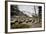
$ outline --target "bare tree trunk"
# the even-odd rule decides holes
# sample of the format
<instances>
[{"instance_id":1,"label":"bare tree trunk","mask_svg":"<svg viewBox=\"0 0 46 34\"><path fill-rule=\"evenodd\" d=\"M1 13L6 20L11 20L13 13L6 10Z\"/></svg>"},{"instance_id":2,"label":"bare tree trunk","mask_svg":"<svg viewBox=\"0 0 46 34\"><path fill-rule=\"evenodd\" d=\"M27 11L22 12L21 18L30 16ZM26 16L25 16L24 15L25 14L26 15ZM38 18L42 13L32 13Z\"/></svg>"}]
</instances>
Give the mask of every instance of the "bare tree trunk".
<instances>
[{"instance_id":1,"label":"bare tree trunk","mask_svg":"<svg viewBox=\"0 0 46 34\"><path fill-rule=\"evenodd\" d=\"M36 9L34 5L35 16L35 20L34 18L35 22L33 23L36 23Z\"/></svg>"},{"instance_id":2,"label":"bare tree trunk","mask_svg":"<svg viewBox=\"0 0 46 34\"><path fill-rule=\"evenodd\" d=\"M35 16L36 16L36 9L34 5Z\"/></svg>"}]
</instances>

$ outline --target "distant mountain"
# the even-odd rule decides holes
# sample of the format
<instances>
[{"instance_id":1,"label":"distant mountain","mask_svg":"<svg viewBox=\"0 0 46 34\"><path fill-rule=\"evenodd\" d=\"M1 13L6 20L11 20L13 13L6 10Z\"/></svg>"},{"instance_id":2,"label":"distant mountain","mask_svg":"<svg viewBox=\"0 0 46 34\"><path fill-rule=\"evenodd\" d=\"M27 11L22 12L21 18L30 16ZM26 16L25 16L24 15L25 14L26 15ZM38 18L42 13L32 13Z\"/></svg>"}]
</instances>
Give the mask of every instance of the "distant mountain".
<instances>
[{"instance_id":1,"label":"distant mountain","mask_svg":"<svg viewBox=\"0 0 46 34\"><path fill-rule=\"evenodd\" d=\"M11 16L15 16L13 15L18 16L25 16L32 17L31 13L27 11L23 11L19 10L18 6L16 5L11 5Z\"/></svg>"},{"instance_id":2,"label":"distant mountain","mask_svg":"<svg viewBox=\"0 0 46 34\"><path fill-rule=\"evenodd\" d=\"M30 17L32 17L32 14L31 13L27 11L24 11L22 12Z\"/></svg>"},{"instance_id":3,"label":"distant mountain","mask_svg":"<svg viewBox=\"0 0 46 34\"><path fill-rule=\"evenodd\" d=\"M13 11L11 12L11 16L15 15L16 16L25 16L32 17L32 14L29 12L25 11L15 10L17 11Z\"/></svg>"},{"instance_id":4,"label":"distant mountain","mask_svg":"<svg viewBox=\"0 0 46 34\"><path fill-rule=\"evenodd\" d=\"M23 13L23 11L15 10L17 11L13 11L11 12L11 16L15 16L13 15L18 16L28 16L28 15Z\"/></svg>"}]
</instances>

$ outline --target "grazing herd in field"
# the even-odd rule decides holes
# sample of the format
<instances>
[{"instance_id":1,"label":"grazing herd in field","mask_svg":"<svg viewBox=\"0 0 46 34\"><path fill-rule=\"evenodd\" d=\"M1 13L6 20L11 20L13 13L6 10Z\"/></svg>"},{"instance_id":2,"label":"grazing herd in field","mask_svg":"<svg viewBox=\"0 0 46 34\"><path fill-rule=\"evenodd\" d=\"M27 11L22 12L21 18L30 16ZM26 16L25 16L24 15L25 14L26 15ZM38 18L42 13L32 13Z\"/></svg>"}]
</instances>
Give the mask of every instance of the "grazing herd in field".
<instances>
[{"instance_id":1,"label":"grazing herd in field","mask_svg":"<svg viewBox=\"0 0 46 34\"><path fill-rule=\"evenodd\" d=\"M21 17L17 16L14 18L15 19L11 21L11 25L16 23L19 24L24 24L27 23L25 24L30 23L28 24L36 22L35 19L34 19L27 17Z\"/></svg>"}]
</instances>

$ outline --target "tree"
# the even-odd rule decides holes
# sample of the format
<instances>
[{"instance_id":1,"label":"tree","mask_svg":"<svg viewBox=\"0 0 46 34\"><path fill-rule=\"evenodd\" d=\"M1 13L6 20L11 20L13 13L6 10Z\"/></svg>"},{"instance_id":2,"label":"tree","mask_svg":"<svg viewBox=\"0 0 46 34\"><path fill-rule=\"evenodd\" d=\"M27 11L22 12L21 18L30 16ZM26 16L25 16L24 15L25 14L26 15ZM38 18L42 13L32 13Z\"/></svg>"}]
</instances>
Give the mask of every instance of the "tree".
<instances>
[{"instance_id":1,"label":"tree","mask_svg":"<svg viewBox=\"0 0 46 34\"><path fill-rule=\"evenodd\" d=\"M37 7L39 8L39 22L43 21L41 20L42 18L42 6Z\"/></svg>"},{"instance_id":2,"label":"tree","mask_svg":"<svg viewBox=\"0 0 46 34\"><path fill-rule=\"evenodd\" d=\"M39 8L39 16L41 20L42 14L42 6L37 7Z\"/></svg>"},{"instance_id":3,"label":"tree","mask_svg":"<svg viewBox=\"0 0 46 34\"><path fill-rule=\"evenodd\" d=\"M36 16L36 9L34 5L35 16Z\"/></svg>"},{"instance_id":4,"label":"tree","mask_svg":"<svg viewBox=\"0 0 46 34\"><path fill-rule=\"evenodd\" d=\"M11 16L19 14L19 12L18 5L11 5Z\"/></svg>"}]
</instances>

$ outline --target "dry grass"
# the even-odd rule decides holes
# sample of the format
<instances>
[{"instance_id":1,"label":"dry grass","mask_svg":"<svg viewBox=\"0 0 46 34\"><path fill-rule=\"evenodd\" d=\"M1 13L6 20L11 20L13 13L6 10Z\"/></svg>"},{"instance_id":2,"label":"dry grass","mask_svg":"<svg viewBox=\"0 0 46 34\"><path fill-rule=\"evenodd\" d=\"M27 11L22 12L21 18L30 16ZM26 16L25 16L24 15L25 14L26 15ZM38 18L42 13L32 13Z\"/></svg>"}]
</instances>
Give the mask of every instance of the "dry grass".
<instances>
[{"instance_id":1,"label":"dry grass","mask_svg":"<svg viewBox=\"0 0 46 34\"><path fill-rule=\"evenodd\" d=\"M22 28L30 28L32 26L25 24L13 24L11 27L11 29L15 29Z\"/></svg>"}]
</instances>

